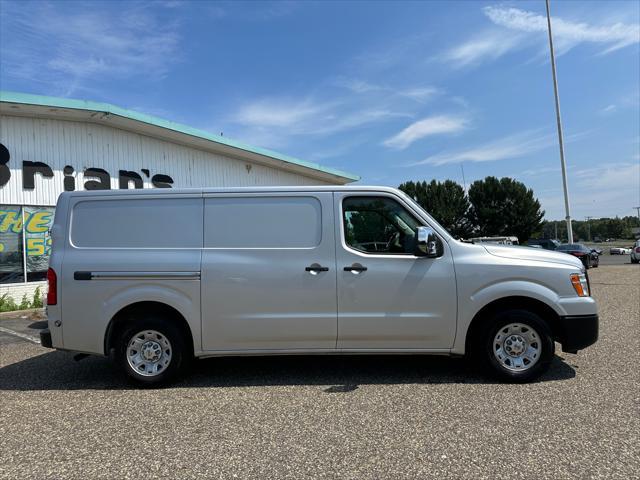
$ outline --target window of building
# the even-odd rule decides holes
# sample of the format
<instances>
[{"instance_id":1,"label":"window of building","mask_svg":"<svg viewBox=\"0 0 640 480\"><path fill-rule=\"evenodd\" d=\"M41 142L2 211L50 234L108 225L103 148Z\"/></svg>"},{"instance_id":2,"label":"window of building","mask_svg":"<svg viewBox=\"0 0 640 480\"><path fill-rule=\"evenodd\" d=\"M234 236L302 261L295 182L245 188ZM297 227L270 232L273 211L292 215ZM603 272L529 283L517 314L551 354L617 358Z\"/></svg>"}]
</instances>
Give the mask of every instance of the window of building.
<instances>
[{"instance_id":1,"label":"window of building","mask_svg":"<svg viewBox=\"0 0 640 480\"><path fill-rule=\"evenodd\" d=\"M23 228L23 215L22 208L18 206L1 205L0 208L0 283L14 283L23 282L25 278L24 263Z\"/></svg>"},{"instance_id":2,"label":"window of building","mask_svg":"<svg viewBox=\"0 0 640 480\"><path fill-rule=\"evenodd\" d=\"M48 267L51 246L50 229L52 225L55 208L49 207L26 207L6 205L0 205L0 284L18 283L45 280Z\"/></svg>"},{"instance_id":3,"label":"window of building","mask_svg":"<svg viewBox=\"0 0 640 480\"><path fill-rule=\"evenodd\" d=\"M50 230L53 223L55 209L48 207L24 207L24 225L26 269L27 281L42 281L46 280L46 274L48 267L51 248L51 241Z\"/></svg>"},{"instance_id":4,"label":"window of building","mask_svg":"<svg viewBox=\"0 0 640 480\"><path fill-rule=\"evenodd\" d=\"M343 218L345 241L347 245L356 250L368 253L383 254L412 254L415 250L415 232L421 223L401 205L391 198L370 196L371 197L348 197L343 200Z\"/></svg>"}]
</instances>

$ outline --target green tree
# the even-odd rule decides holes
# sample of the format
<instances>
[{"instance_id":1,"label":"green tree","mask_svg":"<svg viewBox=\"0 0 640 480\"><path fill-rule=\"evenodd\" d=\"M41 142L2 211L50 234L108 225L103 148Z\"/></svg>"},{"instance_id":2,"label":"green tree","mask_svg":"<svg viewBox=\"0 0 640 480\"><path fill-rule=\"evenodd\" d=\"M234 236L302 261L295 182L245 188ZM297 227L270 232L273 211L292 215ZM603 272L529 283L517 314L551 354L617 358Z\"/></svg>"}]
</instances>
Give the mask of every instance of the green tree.
<instances>
[{"instance_id":1,"label":"green tree","mask_svg":"<svg viewBox=\"0 0 640 480\"><path fill-rule=\"evenodd\" d=\"M398 188L410 196L455 237L468 237L473 232L467 216L469 208L469 202L461 185L451 180L440 182L433 180L429 183L409 181L401 184Z\"/></svg>"},{"instance_id":2,"label":"green tree","mask_svg":"<svg viewBox=\"0 0 640 480\"><path fill-rule=\"evenodd\" d=\"M525 242L533 234L541 230L544 213L539 202L534 196L533 191L529 189L522 183L507 177L499 179L491 175L482 180L475 181L471 184L468 194L470 205L468 217L471 223L476 226L477 234L484 236L502 236L513 235L517 236L520 242Z\"/></svg>"}]
</instances>

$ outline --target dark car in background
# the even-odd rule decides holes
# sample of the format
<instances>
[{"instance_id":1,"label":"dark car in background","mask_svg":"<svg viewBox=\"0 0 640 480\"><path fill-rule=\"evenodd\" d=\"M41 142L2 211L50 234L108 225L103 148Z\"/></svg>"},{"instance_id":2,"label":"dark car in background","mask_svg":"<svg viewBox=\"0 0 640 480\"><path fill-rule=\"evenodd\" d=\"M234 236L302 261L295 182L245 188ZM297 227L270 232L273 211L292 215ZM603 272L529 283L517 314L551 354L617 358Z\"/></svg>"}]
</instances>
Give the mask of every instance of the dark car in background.
<instances>
[{"instance_id":1,"label":"dark car in background","mask_svg":"<svg viewBox=\"0 0 640 480\"><path fill-rule=\"evenodd\" d=\"M553 239L530 239L526 242L528 246L538 246L545 249L550 250L556 250L561 243L557 240Z\"/></svg>"},{"instance_id":2,"label":"dark car in background","mask_svg":"<svg viewBox=\"0 0 640 480\"><path fill-rule=\"evenodd\" d=\"M578 244L562 244L557 247L556 251L566 253L574 256L580 259L584 265L586 269L598 267L599 263L599 254L594 250L582 244L576 243Z\"/></svg>"}]
</instances>

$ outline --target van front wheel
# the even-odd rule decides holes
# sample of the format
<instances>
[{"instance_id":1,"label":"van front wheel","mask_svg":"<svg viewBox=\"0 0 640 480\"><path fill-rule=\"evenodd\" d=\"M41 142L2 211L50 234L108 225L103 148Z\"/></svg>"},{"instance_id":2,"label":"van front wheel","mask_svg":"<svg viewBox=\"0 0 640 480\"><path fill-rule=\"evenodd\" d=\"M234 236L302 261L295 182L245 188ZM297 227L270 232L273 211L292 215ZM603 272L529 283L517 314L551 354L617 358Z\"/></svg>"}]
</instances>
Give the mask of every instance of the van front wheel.
<instances>
[{"instance_id":1,"label":"van front wheel","mask_svg":"<svg viewBox=\"0 0 640 480\"><path fill-rule=\"evenodd\" d=\"M555 345L548 325L537 315L529 311L513 309L497 313L489 323L479 340L478 351L485 366L496 376L503 380L514 382L528 382L538 377L548 369L554 354Z\"/></svg>"},{"instance_id":2,"label":"van front wheel","mask_svg":"<svg viewBox=\"0 0 640 480\"><path fill-rule=\"evenodd\" d=\"M126 328L120 338L117 352L120 365L124 368L128 375L138 382L149 385L158 385L166 382L173 378L180 370L183 363L185 349L183 339L180 330L165 320L153 318L146 318L132 324Z\"/></svg>"}]
</instances>

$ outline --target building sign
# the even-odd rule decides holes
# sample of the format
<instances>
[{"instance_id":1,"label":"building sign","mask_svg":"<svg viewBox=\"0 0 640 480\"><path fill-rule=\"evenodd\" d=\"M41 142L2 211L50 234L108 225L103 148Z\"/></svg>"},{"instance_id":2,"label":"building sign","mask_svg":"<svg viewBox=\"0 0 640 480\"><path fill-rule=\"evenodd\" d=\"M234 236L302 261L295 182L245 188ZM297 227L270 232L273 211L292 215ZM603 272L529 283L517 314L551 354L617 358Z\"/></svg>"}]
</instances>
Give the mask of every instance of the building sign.
<instances>
[{"instance_id":1,"label":"building sign","mask_svg":"<svg viewBox=\"0 0 640 480\"><path fill-rule=\"evenodd\" d=\"M157 188L170 188L174 182L172 178L165 174L151 174L150 169L142 168L140 172L125 170L118 170L118 183L119 189L128 189L132 183L134 189L143 189L143 178L150 179L152 185ZM26 190L35 190L35 179L37 175L45 179L54 178L54 173L50 166L43 162L22 160L22 187ZM103 168L85 168L83 172L85 179L84 190L107 190L111 188L111 174ZM11 172L9 165L11 158L9 149L0 142L0 188L4 187L11 179ZM65 165L63 172L64 178L63 183L64 191L73 191L77 189L76 180L74 176L75 168L70 165Z\"/></svg>"}]
</instances>

